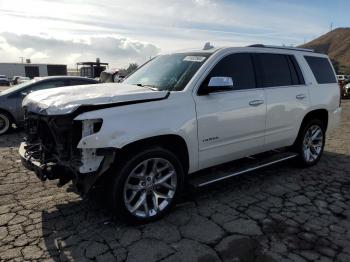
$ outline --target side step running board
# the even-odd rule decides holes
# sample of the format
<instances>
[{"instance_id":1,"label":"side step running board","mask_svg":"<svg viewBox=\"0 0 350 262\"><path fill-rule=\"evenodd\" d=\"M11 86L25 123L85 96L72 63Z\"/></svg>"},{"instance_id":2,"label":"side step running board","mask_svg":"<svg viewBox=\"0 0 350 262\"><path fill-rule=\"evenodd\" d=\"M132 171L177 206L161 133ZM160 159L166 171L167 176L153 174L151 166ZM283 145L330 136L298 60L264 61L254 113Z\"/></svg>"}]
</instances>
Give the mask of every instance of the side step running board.
<instances>
[{"instance_id":1,"label":"side step running board","mask_svg":"<svg viewBox=\"0 0 350 262\"><path fill-rule=\"evenodd\" d=\"M217 182L239 175L253 171L288 160L295 158L297 155L296 153L288 152L283 152L276 150L242 159L218 166L200 171L197 173L191 175L188 182L191 186L195 188L199 188Z\"/></svg>"}]
</instances>

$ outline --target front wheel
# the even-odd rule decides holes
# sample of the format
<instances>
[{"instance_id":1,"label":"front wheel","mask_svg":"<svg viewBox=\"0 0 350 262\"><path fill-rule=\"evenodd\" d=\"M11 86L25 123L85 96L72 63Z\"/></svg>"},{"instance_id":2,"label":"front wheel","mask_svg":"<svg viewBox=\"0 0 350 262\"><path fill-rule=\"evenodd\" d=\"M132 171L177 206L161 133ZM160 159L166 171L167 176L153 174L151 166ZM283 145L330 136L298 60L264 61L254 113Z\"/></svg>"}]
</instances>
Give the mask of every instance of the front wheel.
<instances>
[{"instance_id":1,"label":"front wheel","mask_svg":"<svg viewBox=\"0 0 350 262\"><path fill-rule=\"evenodd\" d=\"M320 159L322 155L324 149L325 141L325 126L321 121L317 119L313 119L303 126L296 141L294 145L295 150L299 153L298 164L303 167L307 167L315 165Z\"/></svg>"},{"instance_id":2,"label":"front wheel","mask_svg":"<svg viewBox=\"0 0 350 262\"><path fill-rule=\"evenodd\" d=\"M124 220L135 223L143 223L156 220L165 215L175 203L178 196L182 188L184 173L182 165L178 158L171 152L162 148L155 148L146 150L124 161L118 174L114 174L114 183L112 191L112 204L117 214Z\"/></svg>"},{"instance_id":3,"label":"front wheel","mask_svg":"<svg viewBox=\"0 0 350 262\"><path fill-rule=\"evenodd\" d=\"M2 112L0 112L0 135L4 134L10 130L12 125L11 117L7 114Z\"/></svg>"}]
</instances>

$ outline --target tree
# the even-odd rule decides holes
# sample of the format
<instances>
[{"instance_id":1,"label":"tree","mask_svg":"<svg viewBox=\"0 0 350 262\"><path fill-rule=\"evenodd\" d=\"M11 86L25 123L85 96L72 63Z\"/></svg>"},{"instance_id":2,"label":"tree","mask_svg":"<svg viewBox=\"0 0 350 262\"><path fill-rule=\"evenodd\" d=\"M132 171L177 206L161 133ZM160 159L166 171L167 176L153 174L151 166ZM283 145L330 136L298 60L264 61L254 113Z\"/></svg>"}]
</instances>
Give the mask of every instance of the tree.
<instances>
[{"instance_id":1,"label":"tree","mask_svg":"<svg viewBox=\"0 0 350 262\"><path fill-rule=\"evenodd\" d=\"M139 67L137 63L130 63L127 69L123 68L125 69L120 69L119 72L119 74L126 76L132 73Z\"/></svg>"},{"instance_id":2,"label":"tree","mask_svg":"<svg viewBox=\"0 0 350 262\"><path fill-rule=\"evenodd\" d=\"M137 63L130 63L128 68L127 69L127 73L130 74L132 73L139 67Z\"/></svg>"}]
</instances>

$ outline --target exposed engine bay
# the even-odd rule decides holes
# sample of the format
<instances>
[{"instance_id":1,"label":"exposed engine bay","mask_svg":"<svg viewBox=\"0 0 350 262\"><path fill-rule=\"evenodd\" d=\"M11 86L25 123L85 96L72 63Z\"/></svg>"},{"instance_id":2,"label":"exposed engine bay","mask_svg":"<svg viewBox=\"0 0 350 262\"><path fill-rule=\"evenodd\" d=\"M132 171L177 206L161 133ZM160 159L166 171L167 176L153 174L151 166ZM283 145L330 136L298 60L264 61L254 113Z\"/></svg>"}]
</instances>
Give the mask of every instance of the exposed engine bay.
<instances>
[{"instance_id":1,"label":"exposed engine bay","mask_svg":"<svg viewBox=\"0 0 350 262\"><path fill-rule=\"evenodd\" d=\"M102 125L102 119L78 121L74 120L75 115L72 114L51 116L34 113L25 113L25 125L26 137L21 146L23 156L26 166L30 169L36 172L37 176L43 181L48 180L59 179L58 185L61 186L72 180L78 192L84 195L96 181L100 175L106 171L110 166L114 159L114 152L109 150L87 149L83 149L77 148L79 141L84 137L90 135L99 131Z\"/></svg>"}]
</instances>

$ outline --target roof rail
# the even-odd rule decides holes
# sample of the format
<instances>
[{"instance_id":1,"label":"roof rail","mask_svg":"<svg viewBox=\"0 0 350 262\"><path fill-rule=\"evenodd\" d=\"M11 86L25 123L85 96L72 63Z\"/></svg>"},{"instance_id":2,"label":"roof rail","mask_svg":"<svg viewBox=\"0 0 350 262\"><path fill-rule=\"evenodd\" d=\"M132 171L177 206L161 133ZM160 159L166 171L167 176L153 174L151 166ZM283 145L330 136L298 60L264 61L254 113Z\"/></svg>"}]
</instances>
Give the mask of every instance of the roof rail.
<instances>
[{"instance_id":1,"label":"roof rail","mask_svg":"<svg viewBox=\"0 0 350 262\"><path fill-rule=\"evenodd\" d=\"M312 49L301 48L293 47L277 46L266 45L260 44L254 44L252 45L247 46L249 47L253 47L270 48L280 49L291 50L299 51L310 52L314 52L314 50Z\"/></svg>"}]
</instances>

